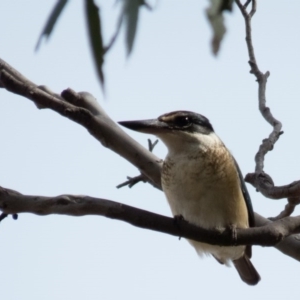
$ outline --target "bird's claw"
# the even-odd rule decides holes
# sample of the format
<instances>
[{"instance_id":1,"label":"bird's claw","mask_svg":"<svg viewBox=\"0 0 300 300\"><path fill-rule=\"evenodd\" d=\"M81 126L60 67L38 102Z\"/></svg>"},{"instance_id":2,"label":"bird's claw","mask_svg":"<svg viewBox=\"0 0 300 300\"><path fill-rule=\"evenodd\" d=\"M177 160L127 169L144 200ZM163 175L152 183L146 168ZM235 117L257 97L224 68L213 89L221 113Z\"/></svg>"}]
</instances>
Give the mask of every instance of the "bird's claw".
<instances>
[{"instance_id":1,"label":"bird's claw","mask_svg":"<svg viewBox=\"0 0 300 300\"><path fill-rule=\"evenodd\" d=\"M184 222L184 217L181 215L175 215L174 218L174 223L177 228L180 229L180 224L183 220ZM181 239L180 235L179 237L179 241Z\"/></svg>"},{"instance_id":2,"label":"bird's claw","mask_svg":"<svg viewBox=\"0 0 300 300\"><path fill-rule=\"evenodd\" d=\"M229 227L231 234L231 236L234 242L234 244L236 244L237 238L237 229L235 225L230 225Z\"/></svg>"}]
</instances>

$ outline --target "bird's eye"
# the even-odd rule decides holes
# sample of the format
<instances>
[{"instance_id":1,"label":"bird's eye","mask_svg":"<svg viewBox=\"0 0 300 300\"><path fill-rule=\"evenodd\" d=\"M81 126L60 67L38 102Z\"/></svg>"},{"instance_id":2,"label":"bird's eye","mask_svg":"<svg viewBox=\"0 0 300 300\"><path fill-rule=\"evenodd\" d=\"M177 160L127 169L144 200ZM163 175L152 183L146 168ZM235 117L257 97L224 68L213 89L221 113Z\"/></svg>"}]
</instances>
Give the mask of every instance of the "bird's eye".
<instances>
[{"instance_id":1,"label":"bird's eye","mask_svg":"<svg viewBox=\"0 0 300 300\"><path fill-rule=\"evenodd\" d=\"M181 117L176 117L174 120L174 125L178 127L185 127L191 124L189 117L185 116L179 116Z\"/></svg>"}]
</instances>

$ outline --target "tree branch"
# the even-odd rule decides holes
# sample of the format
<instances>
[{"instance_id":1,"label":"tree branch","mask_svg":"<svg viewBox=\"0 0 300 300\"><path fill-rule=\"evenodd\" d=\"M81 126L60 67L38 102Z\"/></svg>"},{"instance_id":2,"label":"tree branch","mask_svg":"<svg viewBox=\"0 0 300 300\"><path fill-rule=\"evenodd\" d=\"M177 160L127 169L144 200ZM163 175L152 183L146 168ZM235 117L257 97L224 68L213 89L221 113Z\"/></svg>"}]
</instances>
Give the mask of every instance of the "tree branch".
<instances>
[{"instance_id":1,"label":"tree branch","mask_svg":"<svg viewBox=\"0 0 300 300\"><path fill-rule=\"evenodd\" d=\"M221 243L225 245L253 243L259 245L272 245L285 237L286 238L278 244L275 247L284 253L300 261L300 241L294 236L287 236L293 232L298 232L298 218L285 219L273 226L267 226L262 228L254 228L246 230L238 230L238 239L233 241L231 233L200 229L184 221L176 230L173 219L161 216L113 202L103 202L98 199L86 196L77 196L65 195L56 197L24 196L17 192L1 188L0 193L0 206L5 214L9 213L16 214L22 212L28 212L38 214L47 214L54 213L58 214L79 215L96 214L125 221L137 226L154 230L162 227L162 232L197 240L198 239L210 243ZM0 59L0 85L13 93L21 95L39 105L54 111L85 127L103 146L107 147L123 157L137 167L157 188L161 189L160 176L162 161L144 148L127 135L109 118L101 107L89 93L77 93L69 89L62 92L61 97L43 86L38 87L6 63ZM255 213L256 226L262 226L270 222L270 221ZM270 240L266 243L264 234L270 235ZM261 233L264 238L258 238Z\"/></svg>"},{"instance_id":2,"label":"tree branch","mask_svg":"<svg viewBox=\"0 0 300 300\"><path fill-rule=\"evenodd\" d=\"M290 235L300 232L300 217L289 217L272 223L268 223L262 227L246 229L236 229L238 235L233 235L232 229L229 228L223 231L212 229L208 230L203 228L200 228L183 220L178 220L157 214L109 200L96 198L87 196L67 195L62 195L55 197L47 197L23 195L16 191L0 187L0 207L4 214L29 213L33 213L39 215L58 214L75 216L94 215L99 215L118 220L124 221L138 227L152 230L176 236L216 245L228 246L237 245L246 245L248 244L266 246L274 246Z\"/></svg>"},{"instance_id":3,"label":"tree branch","mask_svg":"<svg viewBox=\"0 0 300 300\"><path fill-rule=\"evenodd\" d=\"M245 181L251 184L256 188L265 196L271 199L294 198L299 197L300 193L300 181L296 181L291 183L287 185L279 186L275 186L273 181L271 177L266 173L263 172L259 174L254 173L250 173L245 176Z\"/></svg>"},{"instance_id":4,"label":"tree branch","mask_svg":"<svg viewBox=\"0 0 300 300\"><path fill-rule=\"evenodd\" d=\"M139 175L134 177L127 176L127 178L128 180L116 186L116 188L119 188L117 189L127 186L130 188L131 188L136 184L142 181L142 182L146 182L146 179L144 175L142 174Z\"/></svg>"},{"instance_id":5,"label":"tree branch","mask_svg":"<svg viewBox=\"0 0 300 300\"><path fill-rule=\"evenodd\" d=\"M300 238L299 234L295 234L297 235L293 235L286 238L275 246L274 247L278 250L286 255L291 257L297 260L298 261L300 261ZM272 221L263 217L255 212L255 218L256 226L260 227L272 223Z\"/></svg>"},{"instance_id":6,"label":"tree branch","mask_svg":"<svg viewBox=\"0 0 300 300\"><path fill-rule=\"evenodd\" d=\"M86 128L92 136L102 143L102 145L117 153L137 167L155 187L161 188L160 176L162 160L147 150L125 133L104 111L97 102L91 99L94 97L87 93L77 93L69 89L63 91L60 97L43 89L32 83L22 75L2 60L0 58L0 85L9 91L27 98L31 100L40 107L49 108L77 123Z\"/></svg>"},{"instance_id":7,"label":"tree branch","mask_svg":"<svg viewBox=\"0 0 300 300\"><path fill-rule=\"evenodd\" d=\"M239 0L235 0L245 20L246 36L246 41L249 58L250 72L256 77L258 84L258 94L259 110L264 118L273 128L273 129L268 138L264 139L259 147L259 149L255 156L255 160L256 164L255 169L255 173L246 174L245 181L250 183L265 196L272 199L292 198L300 196L300 181L294 182L288 185L279 187L275 187L271 176L264 172L264 163L265 155L270 151L272 151L281 134L283 134L281 122L275 118L271 112L270 108L266 106L266 88L267 80L270 74L269 72L263 73L259 69L255 55L253 46L252 37L251 20L256 11L256 0L247 1L243 6ZM276 218L280 216L287 216L293 207L289 204L284 211L278 216ZM252 7L249 13L247 11L247 7L251 1Z\"/></svg>"},{"instance_id":8,"label":"tree branch","mask_svg":"<svg viewBox=\"0 0 300 300\"><path fill-rule=\"evenodd\" d=\"M255 157L256 164L255 171L257 173L262 173L264 166L264 158L267 152L271 151L282 133L281 131L282 125L278 120L274 118L271 112L269 107L266 106L266 88L267 80L270 74L269 71L262 73L259 68L257 62L255 55L252 41L252 37L251 20L254 15L256 11L256 0L252 0L252 7L250 12L248 14L247 10L248 0L246 3L247 5L243 6L239 0L235 0L243 16L245 21L246 35L246 41L248 52L249 58L250 72L256 77L258 84L258 91L259 109L262 115L267 122L273 127L273 131L271 133L268 138L264 139Z\"/></svg>"},{"instance_id":9,"label":"tree branch","mask_svg":"<svg viewBox=\"0 0 300 300\"><path fill-rule=\"evenodd\" d=\"M116 186L118 189L123 187L127 186L130 188L131 188L138 183L142 181L143 182L147 182L147 178L142 174L139 175L134 177L127 176L127 181L124 182ZM150 139L148 139L148 150L151 152L153 152L153 150L157 144L158 142L158 140L155 140L154 144Z\"/></svg>"}]
</instances>

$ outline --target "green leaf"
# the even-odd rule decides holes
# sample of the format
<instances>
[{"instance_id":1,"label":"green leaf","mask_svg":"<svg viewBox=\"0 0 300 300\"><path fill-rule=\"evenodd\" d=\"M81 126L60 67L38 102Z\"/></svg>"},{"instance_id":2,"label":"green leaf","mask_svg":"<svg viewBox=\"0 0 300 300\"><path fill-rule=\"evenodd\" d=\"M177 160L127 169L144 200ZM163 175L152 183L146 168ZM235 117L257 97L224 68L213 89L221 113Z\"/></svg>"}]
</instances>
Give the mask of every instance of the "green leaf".
<instances>
[{"instance_id":1,"label":"green leaf","mask_svg":"<svg viewBox=\"0 0 300 300\"><path fill-rule=\"evenodd\" d=\"M226 30L224 23L223 11L227 10L231 11L232 9L233 0L210 0L210 6L207 8L206 13L210 23L212 27L213 33L212 42L211 42L213 54L217 54L220 48L220 45L226 31Z\"/></svg>"},{"instance_id":2,"label":"green leaf","mask_svg":"<svg viewBox=\"0 0 300 300\"><path fill-rule=\"evenodd\" d=\"M105 50L104 48L101 30L100 12L98 11L100 10L93 0L85 0L86 15L88 30L89 38L93 57L97 72L102 87L104 90L104 76L102 68L103 67Z\"/></svg>"},{"instance_id":3,"label":"green leaf","mask_svg":"<svg viewBox=\"0 0 300 300\"><path fill-rule=\"evenodd\" d=\"M133 47L135 37L136 33L138 18L139 9L140 7L143 3L143 1L139 0L123 0L124 4L123 5L123 9L122 16L123 14L126 30L126 39L127 57L131 54Z\"/></svg>"},{"instance_id":4,"label":"green leaf","mask_svg":"<svg viewBox=\"0 0 300 300\"><path fill-rule=\"evenodd\" d=\"M231 0L223 0L221 6L221 12L224 12L222 11L227 10L231 12L232 10L233 2L235 1Z\"/></svg>"},{"instance_id":5,"label":"green leaf","mask_svg":"<svg viewBox=\"0 0 300 300\"><path fill-rule=\"evenodd\" d=\"M58 19L58 18L61 14L68 0L58 0L51 13L48 19L43 30L38 39L35 49L35 51L37 51L39 47L43 37L45 36L46 39L48 39Z\"/></svg>"}]
</instances>

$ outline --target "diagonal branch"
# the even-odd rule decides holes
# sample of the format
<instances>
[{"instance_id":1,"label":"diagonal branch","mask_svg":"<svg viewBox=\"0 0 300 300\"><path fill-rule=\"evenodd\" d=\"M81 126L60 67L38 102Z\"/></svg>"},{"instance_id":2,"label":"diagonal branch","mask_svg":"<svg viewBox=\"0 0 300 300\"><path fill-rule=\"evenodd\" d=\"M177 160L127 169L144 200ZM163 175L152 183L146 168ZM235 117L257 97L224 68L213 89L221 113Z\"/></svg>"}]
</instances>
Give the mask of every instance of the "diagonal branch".
<instances>
[{"instance_id":1,"label":"diagonal branch","mask_svg":"<svg viewBox=\"0 0 300 300\"><path fill-rule=\"evenodd\" d=\"M110 149L123 157L137 167L147 178L154 186L160 188L160 174L162 161L152 153L148 151L123 131L101 108L99 104L91 103L87 103L86 98L92 97L87 93L76 94L75 92L69 89L62 92L62 95L66 100L40 88L33 84L28 80L20 81L21 76L15 77L15 73L20 74L6 63L0 60L0 85L9 91L25 97L31 100L36 104L42 107L49 108L79 124L86 128L92 136L102 143L102 145Z\"/></svg>"}]
</instances>

